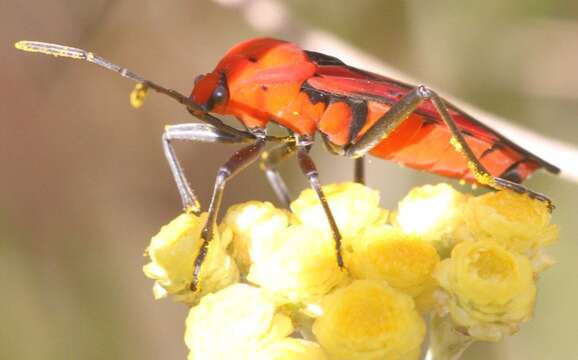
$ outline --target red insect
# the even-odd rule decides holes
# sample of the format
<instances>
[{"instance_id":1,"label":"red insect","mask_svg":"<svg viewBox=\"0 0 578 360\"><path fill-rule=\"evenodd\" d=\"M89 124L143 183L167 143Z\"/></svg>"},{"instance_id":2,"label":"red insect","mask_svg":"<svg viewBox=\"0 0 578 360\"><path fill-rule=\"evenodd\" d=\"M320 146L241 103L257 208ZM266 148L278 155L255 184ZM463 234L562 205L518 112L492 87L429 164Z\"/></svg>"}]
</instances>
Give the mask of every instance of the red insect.
<instances>
[{"instance_id":1,"label":"red insect","mask_svg":"<svg viewBox=\"0 0 578 360\"><path fill-rule=\"evenodd\" d=\"M329 152L356 159L355 180L363 183L363 157L368 154L414 168L483 185L496 189L512 189L551 204L548 198L525 188L519 184L540 167L557 174L558 168L524 149L441 98L432 90L424 86L413 86L347 65L335 57L304 50L290 42L267 38L259 38L240 43L228 51L212 72L197 78L190 98L161 86L84 50L37 42L21 42L16 45L19 49L87 60L115 71L148 87L172 97L186 106L189 112L208 124L185 124L168 126L163 136L164 149L185 209L198 213L200 208L172 148L171 140L182 140L250 144L237 152L219 169L209 209L209 218L202 235L204 243L196 259L191 289L197 288L200 269L208 248L226 181L260 157L262 166L276 194L286 206L290 201L287 188L276 169L279 162L296 153L301 169L318 195L327 215L334 236L338 263L343 266L341 254L341 236L321 188L316 167L308 153L318 133ZM247 130L242 131L227 125L209 113L236 116ZM286 137L267 136L266 126L272 121L289 130ZM268 142L280 143L269 151L264 150Z\"/></svg>"}]
</instances>

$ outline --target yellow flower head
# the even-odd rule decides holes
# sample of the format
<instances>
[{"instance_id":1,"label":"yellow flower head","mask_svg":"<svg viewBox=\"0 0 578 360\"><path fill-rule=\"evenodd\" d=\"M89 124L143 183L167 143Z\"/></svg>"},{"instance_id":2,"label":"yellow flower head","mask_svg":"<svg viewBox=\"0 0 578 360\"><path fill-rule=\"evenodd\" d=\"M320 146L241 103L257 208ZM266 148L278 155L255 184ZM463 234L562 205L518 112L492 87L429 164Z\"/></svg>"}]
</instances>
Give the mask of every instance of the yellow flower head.
<instances>
[{"instance_id":1,"label":"yellow flower head","mask_svg":"<svg viewBox=\"0 0 578 360\"><path fill-rule=\"evenodd\" d=\"M340 288L323 298L321 306L324 313L313 323L313 332L321 345L332 359L342 360L361 360L370 359L407 360L418 359L420 352L420 347L425 334L425 324L415 309L412 298L390 287L384 281L362 280L357 280L346 287Z\"/></svg>"},{"instance_id":2,"label":"yellow flower head","mask_svg":"<svg viewBox=\"0 0 578 360\"><path fill-rule=\"evenodd\" d=\"M360 184L348 182L348 183L333 184L322 187L341 234L345 238L349 238L354 236L366 226L375 222L379 222L384 223L387 219L387 211L383 209L379 208L379 194L378 192ZM299 221L306 226L318 228L329 234L330 228L325 213L316 193L311 188L303 191L297 199L291 203L291 209Z\"/></svg>"},{"instance_id":3,"label":"yellow flower head","mask_svg":"<svg viewBox=\"0 0 578 360\"><path fill-rule=\"evenodd\" d=\"M470 335L481 340L496 341L507 335L517 331L519 323L530 320L535 300L536 291L531 264L526 257L509 251L495 243L486 241L478 242L467 241L459 244L453 249L451 257L441 262L434 275L449 296L443 298L453 321L458 325L466 328Z\"/></svg>"},{"instance_id":4,"label":"yellow flower head","mask_svg":"<svg viewBox=\"0 0 578 360\"><path fill-rule=\"evenodd\" d=\"M249 360L253 358L252 354L268 347L276 342L284 339L293 332L293 326L290 318L279 312L280 301L266 294L263 290L243 284L235 284L202 298L199 304L193 307L190 311L186 321L185 342L190 351L189 360L223 360L238 359Z\"/></svg>"},{"instance_id":5,"label":"yellow flower head","mask_svg":"<svg viewBox=\"0 0 578 360\"><path fill-rule=\"evenodd\" d=\"M510 250L532 257L541 247L551 244L558 239L558 227L550 223L551 215L545 203L530 198L525 194L520 194L510 191L500 191L485 194L481 196L470 198L466 210L466 222L471 233L477 240L491 240L496 242Z\"/></svg>"},{"instance_id":6,"label":"yellow flower head","mask_svg":"<svg viewBox=\"0 0 578 360\"><path fill-rule=\"evenodd\" d=\"M316 228L312 228L301 225L292 225L280 231L267 243L263 242L264 248L256 249L262 256L257 257L252 265L248 276L248 280L266 289L289 299L293 302L305 302L314 301L330 291L334 287L346 279L347 273L338 267L334 242L330 232L324 232Z\"/></svg>"},{"instance_id":7,"label":"yellow flower head","mask_svg":"<svg viewBox=\"0 0 578 360\"><path fill-rule=\"evenodd\" d=\"M463 210L467 201L467 196L457 191L448 184L442 183L437 185L427 185L413 189L399 202L398 209L394 217L396 222L404 232L417 235L430 242L444 255L449 255L449 252L454 245L464 239L464 223Z\"/></svg>"},{"instance_id":8,"label":"yellow flower head","mask_svg":"<svg viewBox=\"0 0 578 360\"><path fill-rule=\"evenodd\" d=\"M291 338L286 338L276 342L258 352L251 357L251 360L327 360L327 358L321 347L317 343L301 339Z\"/></svg>"},{"instance_id":9,"label":"yellow flower head","mask_svg":"<svg viewBox=\"0 0 578 360\"><path fill-rule=\"evenodd\" d=\"M354 277L361 279L385 280L391 286L411 296L415 297L427 290L433 290L436 282L431 275L440 260L436 249L428 242L422 240L414 235L405 234L398 228L387 225L383 225L379 227L370 228L352 240L353 251L350 258L351 270Z\"/></svg>"},{"instance_id":10,"label":"yellow flower head","mask_svg":"<svg viewBox=\"0 0 578 360\"><path fill-rule=\"evenodd\" d=\"M232 206L228 211L223 220L222 225L231 229L233 233L232 248L232 255L237 261L243 273L247 273L252 261L261 257L261 251L267 256L270 252L268 249L273 245L273 239L288 226L291 214L288 211L276 208L269 202L250 201L245 203Z\"/></svg>"},{"instance_id":11,"label":"yellow flower head","mask_svg":"<svg viewBox=\"0 0 578 360\"><path fill-rule=\"evenodd\" d=\"M211 242L208 255L202 268L200 280L201 286L200 291L195 293L190 291L189 287L193 277L194 260L198 252L202 241L200 235L208 215L204 213L199 217L192 214L182 214L161 229L159 233L152 238L146 252L152 261L142 268L147 277L156 280L153 289L155 298L161 298L171 294L175 300L189 304L195 304L201 296L225 287L239 280L239 274L237 266L231 257L224 252L231 239L231 234L227 233L222 236L217 232Z\"/></svg>"}]
</instances>

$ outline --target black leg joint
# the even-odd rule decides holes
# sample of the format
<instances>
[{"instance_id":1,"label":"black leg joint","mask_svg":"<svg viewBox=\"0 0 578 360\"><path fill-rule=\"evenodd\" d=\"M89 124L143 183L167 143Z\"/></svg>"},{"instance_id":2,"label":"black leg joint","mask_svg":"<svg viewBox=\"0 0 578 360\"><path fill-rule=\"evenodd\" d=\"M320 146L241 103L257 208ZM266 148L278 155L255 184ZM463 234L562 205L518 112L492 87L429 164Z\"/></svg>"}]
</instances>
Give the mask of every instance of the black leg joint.
<instances>
[{"instance_id":1,"label":"black leg joint","mask_svg":"<svg viewBox=\"0 0 578 360\"><path fill-rule=\"evenodd\" d=\"M416 88L416 92L417 96L423 99L429 99L433 96L433 92L425 86L424 85L420 85Z\"/></svg>"},{"instance_id":2,"label":"black leg joint","mask_svg":"<svg viewBox=\"0 0 578 360\"><path fill-rule=\"evenodd\" d=\"M231 174L230 170L227 167L223 166L219 169L216 180L216 182L218 185L223 184L230 178Z\"/></svg>"}]
</instances>

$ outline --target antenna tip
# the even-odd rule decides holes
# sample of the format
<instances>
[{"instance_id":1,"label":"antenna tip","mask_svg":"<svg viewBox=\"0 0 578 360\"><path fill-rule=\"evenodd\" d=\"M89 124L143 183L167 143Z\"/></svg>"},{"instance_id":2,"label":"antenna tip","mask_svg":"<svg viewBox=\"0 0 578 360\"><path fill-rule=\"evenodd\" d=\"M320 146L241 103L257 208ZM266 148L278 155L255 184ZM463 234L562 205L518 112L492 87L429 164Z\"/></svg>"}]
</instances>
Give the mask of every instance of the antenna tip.
<instances>
[{"instance_id":1,"label":"antenna tip","mask_svg":"<svg viewBox=\"0 0 578 360\"><path fill-rule=\"evenodd\" d=\"M14 47L19 50L26 51L29 49L27 43L29 42L25 41L19 41L15 43L14 42Z\"/></svg>"}]
</instances>

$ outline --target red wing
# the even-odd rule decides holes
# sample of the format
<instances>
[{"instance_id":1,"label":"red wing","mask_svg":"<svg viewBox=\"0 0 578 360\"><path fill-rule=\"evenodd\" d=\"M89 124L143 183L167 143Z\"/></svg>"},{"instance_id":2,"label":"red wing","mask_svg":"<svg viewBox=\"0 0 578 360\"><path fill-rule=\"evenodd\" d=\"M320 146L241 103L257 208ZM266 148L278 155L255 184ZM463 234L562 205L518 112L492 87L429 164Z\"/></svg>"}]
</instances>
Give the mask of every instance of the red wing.
<instances>
[{"instance_id":1,"label":"red wing","mask_svg":"<svg viewBox=\"0 0 578 360\"><path fill-rule=\"evenodd\" d=\"M397 162L404 165L446 176L474 181L474 178L463 156L455 151L450 144L451 133L430 101L426 101L417 108L414 114L371 151L372 155ZM487 126L481 123L452 105L448 105L450 113L456 124L477 157L492 175L501 177L517 182L521 182L537 169L542 167L557 174L559 169L525 150ZM337 63L321 62L328 65L317 66L316 76L306 81L309 87L334 96L367 101L370 111L365 128L360 134L367 130L367 126L377 120L388 108L411 90L412 86L378 75ZM381 114L371 114L372 107L374 112L383 109Z\"/></svg>"},{"instance_id":2,"label":"red wing","mask_svg":"<svg viewBox=\"0 0 578 360\"><path fill-rule=\"evenodd\" d=\"M339 66L319 66L316 73L322 76L312 78L308 80L309 84L318 89L332 93L354 98L364 99L370 101L375 101L391 105L396 102L403 96L413 89L412 86L375 74L349 67ZM488 127L483 125L472 119L466 114L452 106L449 106L452 117L462 132L463 133L469 133L476 137L485 139L489 141L495 141L503 137ZM442 120L431 102L428 101L421 104L415 112L441 124Z\"/></svg>"}]
</instances>

